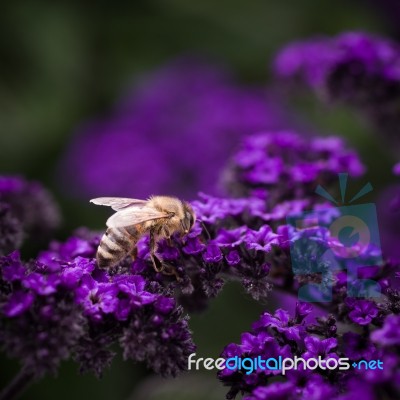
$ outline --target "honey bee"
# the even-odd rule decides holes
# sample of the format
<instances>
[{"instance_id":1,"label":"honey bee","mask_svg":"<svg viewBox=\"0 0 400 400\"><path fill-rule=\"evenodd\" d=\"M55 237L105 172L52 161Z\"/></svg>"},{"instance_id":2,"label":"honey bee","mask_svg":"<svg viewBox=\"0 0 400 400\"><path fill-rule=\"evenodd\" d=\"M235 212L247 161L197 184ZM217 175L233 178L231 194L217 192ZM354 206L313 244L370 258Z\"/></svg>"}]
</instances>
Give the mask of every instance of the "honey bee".
<instances>
[{"instance_id":1,"label":"honey bee","mask_svg":"<svg viewBox=\"0 0 400 400\"><path fill-rule=\"evenodd\" d=\"M146 200L112 197L103 197L90 200L93 204L109 206L116 211L106 222L108 228L102 238L98 247L96 255L97 263L100 268L107 269L116 265L129 254L133 260L137 257L137 241L148 232L150 236L150 255L155 271L160 272L164 270L164 264L156 255L158 243L162 238L169 239L174 233L178 233L182 236L190 231L196 220L195 214L190 204L175 197L163 196L154 196Z\"/></svg>"}]
</instances>

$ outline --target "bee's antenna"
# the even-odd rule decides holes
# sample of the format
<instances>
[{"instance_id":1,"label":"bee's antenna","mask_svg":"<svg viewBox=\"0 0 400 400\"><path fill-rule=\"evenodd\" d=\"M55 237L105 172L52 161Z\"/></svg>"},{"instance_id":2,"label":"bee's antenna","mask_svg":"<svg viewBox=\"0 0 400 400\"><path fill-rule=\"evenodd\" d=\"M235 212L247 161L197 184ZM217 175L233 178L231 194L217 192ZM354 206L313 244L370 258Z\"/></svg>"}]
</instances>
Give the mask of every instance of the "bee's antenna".
<instances>
[{"instance_id":1,"label":"bee's antenna","mask_svg":"<svg viewBox=\"0 0 400 400\"><path fill-rule=\"evenodd\" d=\"M209 241L210 239L211 241L211 236L209 232L206 227L205 223L201 220L198 220L201 224L207 235Z\"/></svg>"}]
</instances>

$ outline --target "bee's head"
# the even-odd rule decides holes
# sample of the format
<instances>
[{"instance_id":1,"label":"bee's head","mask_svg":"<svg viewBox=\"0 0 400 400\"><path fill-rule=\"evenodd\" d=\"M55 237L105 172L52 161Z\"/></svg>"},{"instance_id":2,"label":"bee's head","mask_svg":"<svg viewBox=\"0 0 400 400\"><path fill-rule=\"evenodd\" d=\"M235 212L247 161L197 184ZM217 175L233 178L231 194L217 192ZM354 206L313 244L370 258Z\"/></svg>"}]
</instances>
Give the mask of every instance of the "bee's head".
<instances>
[{"instance_id":1,"label":"bee's head","mask_svg":"<svg viewBox=\"0 0 400 400\"><path fill-rule=\"evenodd\" d=\"M183 218L181 222L183 231L185 234L189 232L195 224L196 218L195 214L192 207L189 203L185 202L183 202L183 208L184 214Z\"/></svg>"}]
</instances>

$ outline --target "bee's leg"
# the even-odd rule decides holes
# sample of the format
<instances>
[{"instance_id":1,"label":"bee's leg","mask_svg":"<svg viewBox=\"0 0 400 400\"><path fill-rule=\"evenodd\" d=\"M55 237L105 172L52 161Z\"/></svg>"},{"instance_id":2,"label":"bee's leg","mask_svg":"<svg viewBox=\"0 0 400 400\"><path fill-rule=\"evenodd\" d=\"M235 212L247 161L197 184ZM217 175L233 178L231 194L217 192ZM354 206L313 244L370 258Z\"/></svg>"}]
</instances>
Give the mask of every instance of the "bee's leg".
<instances>
[{"instance_id":1,"label":"bee's leg","mask_svg":"<svg viewBox=\"0 0 400 400\"><path fill-rule=\"evenodd\" d=\"M161 236L165 238L168 246L171 247L172 247L171 233L168 228L164 226L161 230L160 233Z\"/></svg>"},{"instance_id":2,"label":"bee's leg","mask_svg":"<svg viewBox=\"0 0 400 400\"><path fill-rule=\"evenodd\" d=\"M136 260L136 259L138 255L138 250L136 246L135 246L131 252L130 255L133 261Z\"/></svg>"},{"instance_id":3,"label":"bee's leg","mask_svg":"<svg viewBox=\"0 0 400 400\"><path fill-rule=\"evenodd\" d=\"M176 279L179 283L182 279L178 274L175 267L172 265L168 264L166 269L164 269L162 273L165 275L171 276L171 275L175 276Z\"/></svg>"},{"instance_id":4,"label":"bee's leg","mask_svg":"<svg viewBox=\"0 0 400 400\"><path fill-rule=\"evenodd\" d=\"M155 238L155 234L153 230L151 230L150 233L150 255L153 265L154 268L156 272L161 272L165 269L163 264L155 254L155 253L157 249L157 244Z\"/></svg>"},{"instance_id":5,"label":"bee's leg","mask_svg":"<svg viewBox=\"0 0 400 400\"><path fill-rule=\"evenodd\" d=\"M156 272L163 272L164 270L164 265L156 255L152 255L151 257L153 265L154 268Z\"/></svg>"}]
</instances>

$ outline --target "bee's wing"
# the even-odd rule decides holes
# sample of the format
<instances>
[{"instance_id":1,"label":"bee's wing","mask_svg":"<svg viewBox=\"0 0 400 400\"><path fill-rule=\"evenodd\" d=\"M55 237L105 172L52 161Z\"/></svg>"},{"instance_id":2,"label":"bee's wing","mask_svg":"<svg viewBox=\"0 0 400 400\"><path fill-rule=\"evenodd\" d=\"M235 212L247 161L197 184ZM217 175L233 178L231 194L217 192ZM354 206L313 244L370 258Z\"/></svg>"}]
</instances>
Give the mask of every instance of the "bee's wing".
<instances>
[{"instance_id":1,"label":"bee's wing","mask_svg":"<svg viewBox=\"0 0 400 400\"><path fill-rule=\"evenodd\" d=\"M130 206L137 205L139 205L143 207L146 203L146 201L144 200L133 199L129 198L111 197L101 197L99 198L91 199L90 202L97 205L109 206L113 209L117 211L124 209Z\"/></svg>"},{"instance_id":2,"label":"bee's wing","mask_svg":"<svg viewBox=\"0 0 400 400\"><path fill-rule=\"evenodd\" d=\"M138 205L134 204L119 211L110 217L107 221L107 226L114 228L129 226L139 224L151 220L162 218L167 218L171 216L167 213L161 212L151 207L144 206L140 204Z\"/></svg>"}]
</instances>

